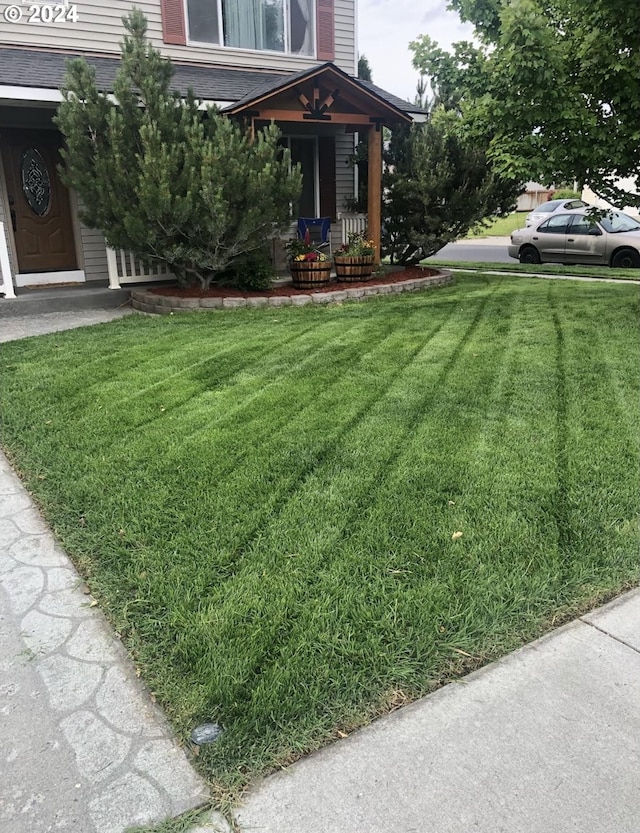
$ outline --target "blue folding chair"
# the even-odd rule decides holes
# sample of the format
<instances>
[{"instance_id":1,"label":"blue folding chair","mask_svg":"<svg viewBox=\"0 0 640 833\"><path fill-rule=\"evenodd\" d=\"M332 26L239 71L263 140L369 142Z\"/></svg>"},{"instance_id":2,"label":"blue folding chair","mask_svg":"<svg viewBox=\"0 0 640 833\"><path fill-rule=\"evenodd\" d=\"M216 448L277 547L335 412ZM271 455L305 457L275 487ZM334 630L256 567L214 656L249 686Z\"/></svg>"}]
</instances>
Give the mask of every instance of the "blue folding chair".
<instances>
[{"instance_id":1,"label":"blue folding chair","mask_svg":"<svg viewBox=\"0 0 640 833\"><path fill-rule=\"evenodd\" d=\"M331 217L325 217L313 218L301 217L298 220L298 234L301 239L304 239L308 230L313 245L319 250L324 247L328 247L331 251Z\"/></svg>"}]
</instances>

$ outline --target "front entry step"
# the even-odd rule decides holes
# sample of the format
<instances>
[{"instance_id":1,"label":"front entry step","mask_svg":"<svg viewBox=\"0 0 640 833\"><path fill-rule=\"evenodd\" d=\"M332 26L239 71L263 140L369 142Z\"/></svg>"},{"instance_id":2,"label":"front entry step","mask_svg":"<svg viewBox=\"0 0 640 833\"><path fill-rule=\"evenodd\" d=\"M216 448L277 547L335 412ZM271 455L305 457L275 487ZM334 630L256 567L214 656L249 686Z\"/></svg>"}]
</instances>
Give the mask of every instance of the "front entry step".
<instances>
[{"instance_id":1,"label":"front entry step","mask_svg":"<svg viewBox=\"0 0 640 833\"><path fill-rule=\"evenodd\" d=\"M77 310L91 310L114 309L130 303L130 289L110 290L102 284L98 287L83 284L81 288L75 287L59 287L43 289L18 289L16 299L0 298L0 316L24 316L48 313L69 312Z\"/></svg>"}]
</instances>

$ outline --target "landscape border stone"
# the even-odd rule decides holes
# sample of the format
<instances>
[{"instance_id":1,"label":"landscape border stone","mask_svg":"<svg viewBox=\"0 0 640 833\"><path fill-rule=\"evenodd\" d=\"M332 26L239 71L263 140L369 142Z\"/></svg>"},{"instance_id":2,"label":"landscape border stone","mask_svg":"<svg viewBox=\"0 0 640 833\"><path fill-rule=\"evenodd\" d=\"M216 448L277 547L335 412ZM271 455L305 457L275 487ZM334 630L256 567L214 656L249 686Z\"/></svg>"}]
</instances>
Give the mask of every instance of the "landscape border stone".
<instances>
[{"instance_id":1,"label":"landscape border stone","mask_svg":"<svg viewBox=\"0 0 640 833\"><path fill-rule=\"evenodd\" d=\"M450 284L454 279L450 270L438 270L437 274L418 278L413 277L404 281L376 284L369 286L321 292L311 292L295 295L281 295L240 297L234 296L224 297L182 298L177 296L159 295L146 288L131 289L131 302L133 309L143 313L158 314L180 313L218 309L255 308L291 306L302 306L312 303L320 304L341 303L347 300L360 301L373 296L409 292Z\"/></svg>"}]
</instances>

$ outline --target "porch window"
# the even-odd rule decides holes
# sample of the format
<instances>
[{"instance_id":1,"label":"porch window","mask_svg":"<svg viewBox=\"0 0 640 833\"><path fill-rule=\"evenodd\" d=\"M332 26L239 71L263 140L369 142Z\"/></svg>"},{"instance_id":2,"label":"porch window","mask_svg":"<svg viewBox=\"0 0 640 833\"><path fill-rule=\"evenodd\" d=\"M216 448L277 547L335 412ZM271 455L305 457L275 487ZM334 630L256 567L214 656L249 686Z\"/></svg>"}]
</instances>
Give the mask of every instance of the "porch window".
<instances>
[{"instance_id":1,"label":"porch window","mask_svg":"<svg viewBox=\"0 0 640 833\"><path fill-rule=\"evenodd\" d=\"M189 41L246 49L279 52L314 56L314 44L315 0L186 0Z\"/></svg>"}]
</instances>

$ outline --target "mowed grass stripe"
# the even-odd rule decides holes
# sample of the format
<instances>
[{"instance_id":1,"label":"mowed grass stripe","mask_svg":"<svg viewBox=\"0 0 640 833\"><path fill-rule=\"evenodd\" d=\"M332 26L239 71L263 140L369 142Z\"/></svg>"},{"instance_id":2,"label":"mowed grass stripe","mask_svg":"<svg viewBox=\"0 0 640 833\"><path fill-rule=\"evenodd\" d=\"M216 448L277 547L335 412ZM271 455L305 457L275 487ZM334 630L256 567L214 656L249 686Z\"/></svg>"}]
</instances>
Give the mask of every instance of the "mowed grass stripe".
<instances>
[{"instance_id":1,"label":"mowed grass stripe","mask_svg":"<svg viewBox=\"0 0 640 833\"><path fill-rule=\"evenodd\" d=\"M459 337L453 340L448 336L441 361L433 359L438 350L437 341L421 352L421 367L415 361L402 374L402 385L397 385L344 440L324 466L317 469L273 518L263 536L249 548L246 558L237 565L235 576L218 592L212 588L208 607L198 612L202 627L200 638L207 641L212 617L224 620L226 612L242 620L247 607L255 607L255 593L244 593L247 585L271 598L286 599L281 588L268 587L271 579L278 581L278 570L290 559L301 561L304 574L315 578L305 588L306 601L293 596L291 610L309 611L323 591L315 585L322 576L332 575L334 565L341 584L340 572L345 568L344 541L359 524L369 498L395 461L398 451L424 413L426 388L429 399L451 366L451 356L459 355L460 347L477 324L486 298L478 309L469 308L465 318L461 315ZM228 656L236 656L232 643L242 643L244 674L237 677L237 685L252 691L259 699L262 686L274 687L269 672L278 665L278 678L283 679L281 663L272 663L269 657L247 650L247 635L242 628L234 628L234 632L225 635L225 644L231 643ZM419 372L422 366L437 377L435 386L424 385L424 376ZM378 433L383 413L391 408L392 418L384 422L384 433ZM297 637L289 622L289 643L294 643ZM181 624L192 626L193 618L186 614ZM336 621L333 606L327 612L330 621ZM220 666L224 658L219 650L215 665ZM306 624L295 626L301 630L303 646ZM320 676L315 672L315 685ZM220 679L228 679L222 671ZM415 401L409 402L409 394Z\"/></svg>"},{"instance_id":2,"label":"mowed grass stripe","mask_svg":"<svg viewBox=\"0 0 640 833\"><path fill-rule=\"evenodd\" d=\"M170 427L165 436L155 437L156 443L145 433L125 444L111 458L111 464L95 472L89 460L84 475L90 481L97 476L101 477L100 491L105 495L99 507L85 506L85 496L93 491L91 486L77 478L72 482L76 494L66 494L63 502L91 525L93 513L104 514L111 505L113 513L112 536L116 535L113 548L102 543L102 562L105 566L105 550L110 551L117 580L123 583L117 559L127 557L129 547L154 546L157 534L154 524L181 534L180 515L184 508L176 499L180 486L171 484L173 479L180 480L182 488L199 490L190 492L193 519L186 540L168 541L188 559L193 548L188 539L201 518L218 550L231 546L231 558L239 545L236 538L253 528L255 513L268 517L274 504L280 500L284 489L291 489L309 467L313 466L352 417L355 401L365 410L387 378L382 373L345 378L343 366L352 364L353 357L334 351L335 386L326 379L320 398L311 391L305 400L299 385L296 400L288 401L287 392L293 385L289 375L273 384L268 401L259 403L250 421L243 413L243 431L238 431L238 421L230 420L223 433L214 422L213 430L204 431L195 447L180 425ZM403 350L408 350L409 359L416 349L407 337L407 332L376 343L378 333L368 327L375 348L367 358L378 371L385 360L395 371ZM140 523L127 519L129 494L135 500L141 491L145 493L148 509ZM305 388L313 374L303 369L299 375ZM424 339L424 328L421 324L415 331ZM356 385L363 399L352 396ZM438 328L450 313L445 309ZM122 537L115 534L121 527L126 529ZM172 448L176 434L182 441ZM78 464L70 458L68 463L71 469ZM331 423L327 424L327 413L332 413Z\"/></svg>"},{"instance_id":3,"label":"mowed grass stripe","mask_svg":"<svg viewBox=\"0 0 640 833\"><path fill-rule=\"evenodd\" d=\"M270 334L260 349L244 352L244 343L260 346L260 315L241 310L201 317L113 324L118 354L140 355L146 371L131 373L118 361L109 392L98 385L86 402L82 430L63 414L56 418L60 382L66 397L83 396L83 368L96 370L95 355L107 362L106 327L7 346L1 406L7 444L141 666L146 679L183 735L200 719L221 719L226 729L222 742L201 751L200 762L219 789L234 789L256 773L288 760L370 717L538 634L553 621L638 579L638 474L628 463L637 450L638 398L637 292L635 288L464 277L452 288L331 309L286 309L266 317ZM139 430L124 429L129 403L110 402L117 390L133 399L149 383L157 386L140 398L160 412ZM215 383L197 359L226 351L238 369ZM176 372L179 407L167 408ZM57 346L53 370L45 362L54 342ZM65 372L64 350L76 366Z\"/></svg>"},{"instance_id":4,"label":"mowed grass stripe","mask_svg":"<svg viewBox=\"0 0 640 833\"><path fill-rule=\"evenodd\" d=\"M102 410L101 417L105 424L115 417L120 421L121 429L136 432L158 420L170 419L173 411L179 411L180 420L187 420L190 406L197 411L204 404L215 410L217 399L213 394L231 390L240 402L247 394L247 380L244 374L251 373L265 361L281 368L283 361L293 366L302 357L308 357L311 351L323 351L328 347L313 324L307 324L289 337L273 332L262 334L254 328L249 337L241 327L236 339L230 338L222 345L218 337L210 341L205 335L198 345L197 357L193 355L193 343L186 348L180 343L169 347L163 357L163 375L151 374L152 381L133 363L113 381L106 382L100 378L88 390L87 401L98 405ZM326 338L330 341L340 336L340 322L332 321L327 328ZM196 400L208 394L212 396L209 402L201 403ZM79 403L79 408L84 408L87 403ZM88 418L96 418L93 411ZM221 409L227 404L221 401Z\"/></svg>"},{"instance_id":5,"label":"mowed grass stripe","mask_svg":"<svg viewBox=\"0 0 640 833\"><path fill-rule=\"evenodd\" d=\"M625 327L620 317L612 319L607 315L605 297L594 292L591 301L591 313L598 324L595 338L576 323L573 311L566 302L558 301L556 315L566 336L565 365L567 384L566 476L567 480L567 537L564 581L567 598L574 596L577 587L592 586L594 595L615 584L638 563L637 551L633 552L633 542L637 540L638 496L640 492L640 418L637 407L626 407L632 394L640 390L640 363L637 356L627 348L639 339L632 316L627 317Z\"/></svg>"}]
</instances>

